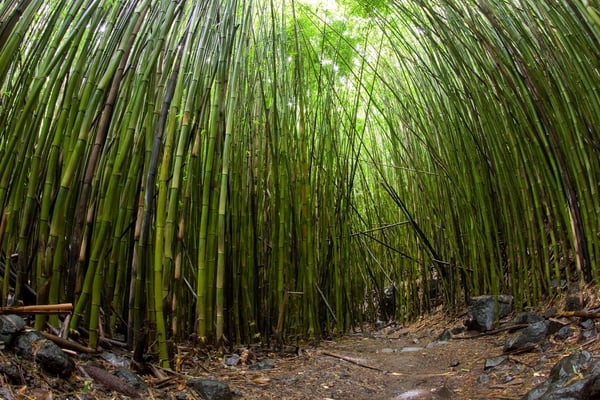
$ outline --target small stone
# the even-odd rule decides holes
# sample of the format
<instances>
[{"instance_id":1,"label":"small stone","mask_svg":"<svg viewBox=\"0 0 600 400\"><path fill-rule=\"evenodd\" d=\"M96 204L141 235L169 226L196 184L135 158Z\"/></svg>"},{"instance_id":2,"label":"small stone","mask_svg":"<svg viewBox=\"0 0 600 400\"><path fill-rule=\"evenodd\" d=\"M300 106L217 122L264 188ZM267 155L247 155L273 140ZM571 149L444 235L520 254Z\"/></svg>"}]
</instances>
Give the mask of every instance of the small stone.
<instances>
[{"instance_id":1,"label":"small stone","mask_svg":"<svg viewBox=\"0 0 600 400\"><path fill-rule=\"evenodd\" d=\"M448 341L452 338L452 334L451 333L448 329L445 329L437 338L436 340L439 341L443 341L447 342Z\"/></svg>"},{"instance_id":2,"label":"small stone","mask_svg":"<svg viewBox=\"0 0 600 400\"><path fill-rule=\"evenodd\" d=\"M592 319L588 319L581 322L580 325L583 329L591 329L593 326L594 328L594 322Z\"/></svg>"},{"instance_id":3,"label":"small stone","mask_svg":"<svg viewBox=\"0 0 600 400\"><path fill-rule=\"evenodd\" d=\"M15 365L8 363L2 363L0 366L0 374L4 376L10 384L15 385L22 385L25 383L21 374L19 370Z\"/></svg>"},{"instance_id":4,"label":"small stone","mask_svg":"<svg viewBox=\"0 0 600 400\"><path fill-rule=\"evenodd\" d=\"M249 369L254 370L266 370L273 369L275 365L274 361L270 359L264 359L266 360L260 361L250 366L249 365Z\"/></svg>"},{"instance_id":5,"label":"small stone","mask_svg":"<svg viewBox=\"0 0 600 400\"><path fill-rule=\"evenodd\" d=\"M460 361L456 359L454 360L452 360L449 366L452 367L458 367L456 366L460 365Z\"/></svg>"},{"instance_id":6,"label":"small stone","mask_svg":"<svg viewBox=\"0 0 600 400\"><path fill-rule=\"evenodd\" d=\"M554 338L559 341L563 341L567 339L573 335L573 332L570 326L564 326L555 334Z\"/></svg>"},{"instance_id":7,"label":"small stone","mask_svg":"<svg viewBox=\"0 0 600 400\"><path fill-rule=\"evenodd\" d=\"M423 350L423 347L414 347L408 346L410 347L405 347L400 350L401 353L410 352L414 352Z\"/></svg>"},{"instance_id":8,"label":"small stone","mask_svg":"<svg viewBox=\"0 0 600 400\"><path fill-rule=\"evenodd\" d=\"M507 356L497 356L499 357L494 357L486 359L484 365L484 369L486 370L494 368L500 365L509 359L508 358Z\"/></svg>"},{"instance_id":9,"label":"small stone","mask_svg":"<svg viewBox=\"0 0 600 400\"><path fill-rule=\"evenodd\" d=\"M228 366L235 366L239 364L240 360L240 356L238 354L234 354L226 358L225 363Z\"/></svg>"},{"instance_id":10,"label":"small stone","mask_svg":"<svg viewBox=\"0 0 600 400\"><path fill-rule=\"evenodd\" d=\"M490 380L490 377L484 373L477 378L477 382L479 385L483 385L487 384Z\"/></svg>"}]
</instances>

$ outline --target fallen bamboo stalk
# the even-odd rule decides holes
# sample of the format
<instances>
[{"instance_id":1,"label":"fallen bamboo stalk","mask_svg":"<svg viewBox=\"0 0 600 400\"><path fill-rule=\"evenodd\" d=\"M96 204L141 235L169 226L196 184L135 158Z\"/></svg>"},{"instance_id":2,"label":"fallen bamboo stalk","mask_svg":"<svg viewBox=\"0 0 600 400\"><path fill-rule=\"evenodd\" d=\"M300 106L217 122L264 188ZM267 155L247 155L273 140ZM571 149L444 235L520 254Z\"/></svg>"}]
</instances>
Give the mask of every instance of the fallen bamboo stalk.
<instances>
[{"instance_id":1,"label":"fallen bamboo stalk","mask_svg":"<svg viewBox=\"0 0 600 400\"><path fill-rule=\"evenodd\" d=\"M79 353L86 353L89 354L97 352L93 349L75 342L71 341L49 333L41 331L40 333L47 339L51 340L60 347L66 349L72 350Z\"/></svg>"},{"instance_id":2,"label":"fallen bamboo stalk","mask_svg":"<svg viewBox=\"0 0 600 400\"><path fill-rule=\"evenodd\" d=\"M13 307L0 307L0 315L13 314L21 315L24 314L36 314L40 315L55 314L71 314L73 309L72 303L64 303L62 304L40 305L23 306Z\"/></svg>"},{"instance_id":3,"label":"fallen bamboo stalk","mask_svg":"<svg viewBox=\"0 0 600 400\"><path fill-rule=\"evenodd\" d=\"M399 372L388 371L375 367L365 364L356 360L352 358L341 355L320 349L319 353L323 355L329 356L335 358L348 362L361 367L377 371L382 373L391 375L396 376L406 376L406 375L422 377L433 377L448 376L450 373L442 373L420 374L410 374Z\"/></svg>"},{"instance_id":4,"label":"fallen bamboo stalk","mask_svg":"<svg viewBox=\"0 0 600 400\"><path fill-rule=\"evenodd\" d=\"M348 357L341 355L322 350L322 351L319 352L324 355L340 359L341 360L348 362L361 367L385 373L387 373L387 371L381 369L376 367L370 366Z\"/></svg>"},{"instance_id":5,"label":"fallen bamboo stalk","mask_svg":"<svg viewBox=\"0 0 600 400\"><path fill-rule=\"evenodd\" d=\"M579 311L564 311L555 316L558 318L563 317L575 317L586 318L595 319L600 318L600 314L599 312Z\"/></svg>"}]
</instances>

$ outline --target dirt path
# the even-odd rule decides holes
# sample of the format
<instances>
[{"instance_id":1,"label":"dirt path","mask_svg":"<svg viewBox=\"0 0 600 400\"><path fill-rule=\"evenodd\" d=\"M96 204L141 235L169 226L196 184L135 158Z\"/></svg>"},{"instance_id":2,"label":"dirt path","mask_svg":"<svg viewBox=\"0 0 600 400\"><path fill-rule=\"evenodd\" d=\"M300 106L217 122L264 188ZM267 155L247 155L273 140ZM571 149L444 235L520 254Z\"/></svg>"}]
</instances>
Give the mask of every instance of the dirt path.
<instances>
[{"instance_id":1,"label":"dirt path","mask_svg":"<svg viewBox=\"0 0 600 400\"><path fill-rule=\"evenodd\" d=\"M479 337L474 339L452 339L446 342L440 342L435 339L451 322L434 318L407 328L392 327L369 335L357 334L332 341L321 342L318 347L301 349L299 355L282 358L274 354L265 356L274 367L266 370L252 370L244 366L224 367L213 371L215 378L227 381L236 395L245 399L388 399L520 399L529 390L544 380L553 364L562 357L562 352L540 351L507 357L499 367L484 369L486 360L502 355L502 345L507 333Z\"/></svg>"}]
</instances>

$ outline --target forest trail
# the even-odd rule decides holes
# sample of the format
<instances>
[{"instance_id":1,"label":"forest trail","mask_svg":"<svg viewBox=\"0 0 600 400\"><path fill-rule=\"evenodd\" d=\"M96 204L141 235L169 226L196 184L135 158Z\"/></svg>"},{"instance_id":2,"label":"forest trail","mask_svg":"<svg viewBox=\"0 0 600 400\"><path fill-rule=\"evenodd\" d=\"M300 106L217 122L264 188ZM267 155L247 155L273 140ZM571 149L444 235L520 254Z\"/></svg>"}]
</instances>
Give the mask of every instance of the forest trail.
<instances>
[{"instance_id":1,"label":"forest trail","mask_svg":"<svg viewBox=\"0 0 600 400\"><path fill-rule=\"evenodd\" d=\"M549 343L543 350L538 348L526 353L509 355L503 354L503 345L510 332L502 330L494 334L485 335L469 332L459 334L446 341L437 340L443 332L463 324L460 320L434 315L406 327L393 325L371 333L358 333L335 340L323 341L315 348L300 348L297 355L280 358L275 354L266 354L273 368L262 370L252 370L243 366L235 367L222 367L211 372L215 377L228 383L236 396L245 399L361 399L375 400L440 399L521 399L530 390L546 380L553 365L570 351L579 348L598 354L600 350L597 341L587 342L585 349L572 343ZM498 366L486 368L486 362L497 358L504 360Z\"/></svg>"}]
</instances>

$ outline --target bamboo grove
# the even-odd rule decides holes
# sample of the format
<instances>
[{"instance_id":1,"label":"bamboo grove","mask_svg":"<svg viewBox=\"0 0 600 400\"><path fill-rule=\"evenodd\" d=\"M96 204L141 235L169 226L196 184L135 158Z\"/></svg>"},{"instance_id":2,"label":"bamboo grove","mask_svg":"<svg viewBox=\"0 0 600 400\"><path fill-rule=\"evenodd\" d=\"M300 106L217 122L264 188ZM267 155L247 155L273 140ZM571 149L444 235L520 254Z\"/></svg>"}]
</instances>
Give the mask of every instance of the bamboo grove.
<instances>
[{"instance_id":1,"label":"bamboo grove","mask_svg":"<svg viewBox=\"0 0 600 400\"><path fill-rule=\"evenodd\" d=\"M74 303L71 319L37 316L36 327L62 327L66 335L84 334L93 349L105 338L124 337L138 360L149 350L168 366L176 343L194 337L206 343L306 340L344 332L376 319L384 287L395 287L395 319L412 319L440 302L449 310L462 306L469 296L485 293L513 293L519 308L534 305L569 281L597 282L600 251L600 9L596 1L487 0L483 1L345 2L333 8L290 1L214 0L200 2L168 0L0 1L0 109L1 301L47 304Z\"/></svg>"}]
</instances>

